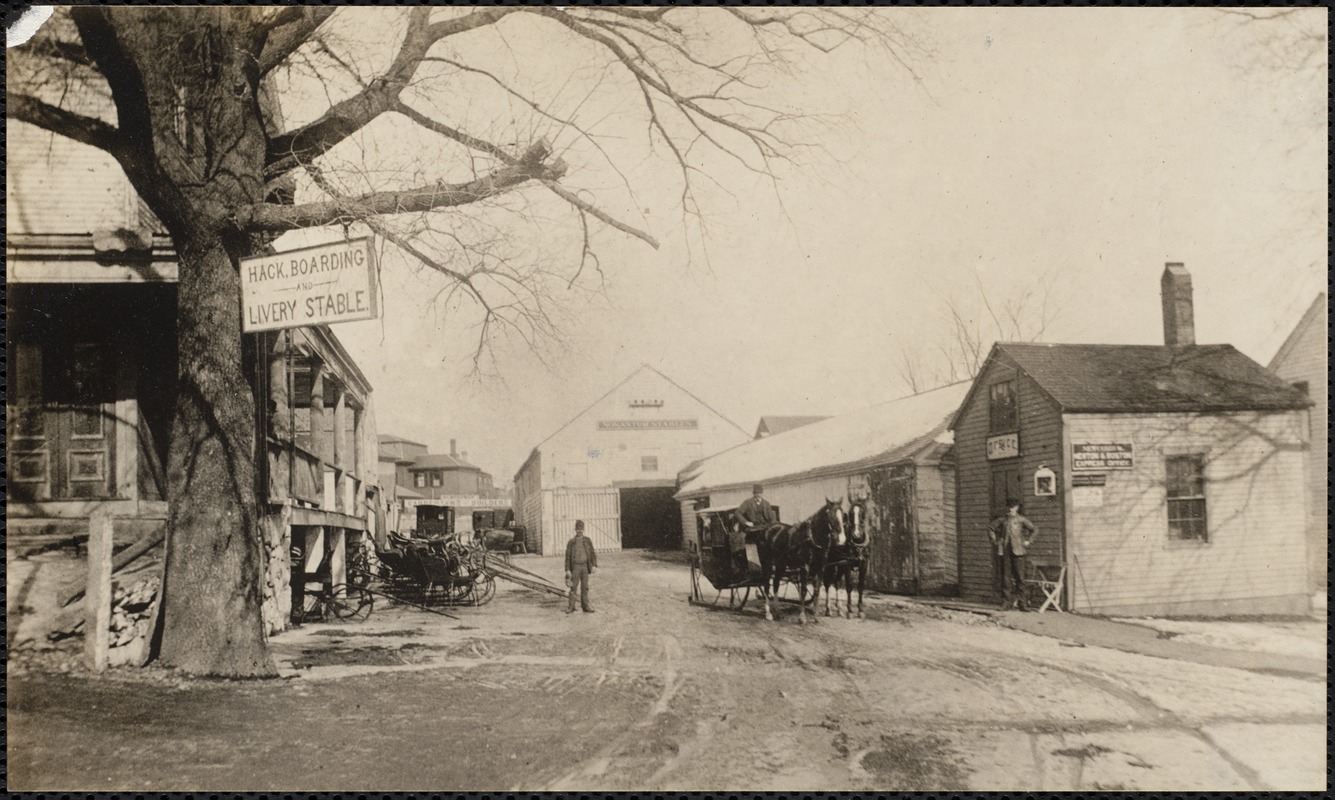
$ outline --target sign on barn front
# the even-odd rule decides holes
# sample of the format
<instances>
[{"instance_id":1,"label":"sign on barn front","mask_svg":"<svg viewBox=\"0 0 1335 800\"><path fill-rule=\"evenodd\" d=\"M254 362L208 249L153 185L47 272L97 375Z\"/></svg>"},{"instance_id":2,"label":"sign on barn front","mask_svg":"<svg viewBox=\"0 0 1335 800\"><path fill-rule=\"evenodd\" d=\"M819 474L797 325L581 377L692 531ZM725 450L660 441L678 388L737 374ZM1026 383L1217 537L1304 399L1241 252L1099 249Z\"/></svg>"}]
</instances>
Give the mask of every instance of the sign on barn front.
<instances>
[{"instance_id":1,"label":"sign on barn front","mask_svg":"<svg viewBox=\"0 0 1335 800\"><path fill-rule=\"evenodd\" d=\"M378 318L377 274L371 237L366 237L243 259L240 263L243 323L244 333Z\"/></svg>"}]
</instances>

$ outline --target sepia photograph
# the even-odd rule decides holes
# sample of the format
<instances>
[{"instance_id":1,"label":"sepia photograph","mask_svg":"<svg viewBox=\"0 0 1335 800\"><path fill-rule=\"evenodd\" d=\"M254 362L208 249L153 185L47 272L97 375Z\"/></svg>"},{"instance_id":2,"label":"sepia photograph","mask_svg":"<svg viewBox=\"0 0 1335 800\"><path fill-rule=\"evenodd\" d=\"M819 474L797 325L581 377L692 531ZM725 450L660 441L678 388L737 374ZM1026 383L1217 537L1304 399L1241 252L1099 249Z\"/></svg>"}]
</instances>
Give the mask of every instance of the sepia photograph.
<instances>
[{"instance_id":1,"label":"sepia photograph","mask_svg":"<svg viewBox=\"0 0 1335 800\"><path fill-rule=\"evenodd\" d=\"M1323 792L1328 786L1328 12L1324 7L1062 8L673 5L16 5L6 11L6 789L21 792Z\"/></svg>"}]
</instances>

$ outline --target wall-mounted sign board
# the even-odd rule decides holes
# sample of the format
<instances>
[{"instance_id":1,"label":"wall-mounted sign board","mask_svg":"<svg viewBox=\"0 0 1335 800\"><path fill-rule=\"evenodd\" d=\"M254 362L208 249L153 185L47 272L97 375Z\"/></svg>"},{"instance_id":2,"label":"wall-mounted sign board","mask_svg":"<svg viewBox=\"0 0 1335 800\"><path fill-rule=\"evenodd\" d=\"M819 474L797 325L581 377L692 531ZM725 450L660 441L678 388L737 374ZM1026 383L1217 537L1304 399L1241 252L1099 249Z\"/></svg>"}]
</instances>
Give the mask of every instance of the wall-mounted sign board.
<instances>
[{"instance_id":1,"label":"wall-mounted sign board","mask_svg":"<svg viewBox=\"0 0 1335 800\"><path fill-rule=\"evenodd\" d=\"M1117 469L1134 469L1133 445L1129 443L1072 443L1072 471L1101 471Z\"/></svg>"},{"instance_id":2,"label":"wall-mounted sign board","mask_svg":"<svg viewBox=\"0 0 1335 800\"><path fill-rule=\"evenodd\" d=\"M242 299L243 332L253 332L378 318L377 274L371 237L366 237L244 259L240 263Z\"/></svg>"},{"instance_id":3,"label":"wall-mounted sign board","mask_svg":"<svg viewBox=\"0 0 1335 800\"><path fill-rule=\"evenodd\" d=\"M994 460L1018 457L1020 454L1018 433L1008 433L987 437L986 444L987 460Z\"/></svg>"}]
</instances>

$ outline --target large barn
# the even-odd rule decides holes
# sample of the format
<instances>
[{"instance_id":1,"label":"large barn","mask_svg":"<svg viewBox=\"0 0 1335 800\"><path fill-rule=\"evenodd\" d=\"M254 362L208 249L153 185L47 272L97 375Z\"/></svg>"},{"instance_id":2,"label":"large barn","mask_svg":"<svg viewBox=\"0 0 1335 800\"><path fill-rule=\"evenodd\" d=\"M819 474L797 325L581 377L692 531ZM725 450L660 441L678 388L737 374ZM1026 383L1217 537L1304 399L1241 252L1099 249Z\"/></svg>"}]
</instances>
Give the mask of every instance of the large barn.
<instances>
[{"instance_id":1,"label":"large barn","mask_svg":"<svg viewBox=\"0 0 1335 800\"><path fill-rule=\"evenodd\" d=\"M956 537L952 447L947 424L970 386L963 382L814 422L714 455L682 471L678 497L685 530L693 530L696 507L734 507L751 495L753 483L763 484L766 499L775 506L782 522L795 523L813 515L827 499L866 500L868 529L871 536L867 585L876 590L912 594L953 594L957 587Z\"/></svg>"},{"instance_id":2,"label":"large barn","mask_svg":"<svg viewBox=\"0 0 1335 800\"><path fill-rule=\"evenodd\" d=\"M1064 574L1064 605L1071 610L1112 615L1295 613L1307 610L1304 470L1308 445L1307 397L1231 346L1195 344L1190 277L1181 264L1169 264L1162 277L1165 345L995 344L953 422L957 476L961 587L964 597L994 603L1000 590L986 527L1011 499L1022 501L1024 512L1038 527L1028 561Z\"/></svg>"},{"instance_id":3,"label":"large barn","mask_svg":"<svg viewBox=\"0 0 1335 800\"><path fill-rule=\"evenodd\" d=\"M561 553L577 518L585 521L587 534L599 550L679 546L682 537L674 495L678 470L702 457L750 440L751 435L655 368L643 365L535 447L515 476L515 508L517 519L526 526L529 550L545 554Z\"/></svg>"}]
</instances>

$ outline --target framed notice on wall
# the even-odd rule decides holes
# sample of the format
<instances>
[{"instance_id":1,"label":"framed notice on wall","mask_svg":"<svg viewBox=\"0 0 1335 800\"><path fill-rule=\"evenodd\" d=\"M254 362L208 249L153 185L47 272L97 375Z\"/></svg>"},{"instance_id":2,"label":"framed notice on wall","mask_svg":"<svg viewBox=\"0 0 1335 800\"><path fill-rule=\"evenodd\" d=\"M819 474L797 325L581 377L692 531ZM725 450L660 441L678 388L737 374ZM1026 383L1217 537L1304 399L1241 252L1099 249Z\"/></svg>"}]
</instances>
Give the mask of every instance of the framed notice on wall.
<instances>
[{"instance_id":1,"label":"framed notice on wall","mask_svg":"<svg viewBox=\"0 0 1335 800\"><path fill-rule=\"evenodd\" d=\"M1083 471L1129 470L1134 468L1134 451L1132 443L1072 443L1072 471Z\"/></svg>"}]
</instances>

